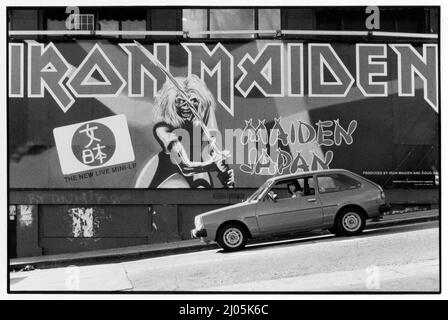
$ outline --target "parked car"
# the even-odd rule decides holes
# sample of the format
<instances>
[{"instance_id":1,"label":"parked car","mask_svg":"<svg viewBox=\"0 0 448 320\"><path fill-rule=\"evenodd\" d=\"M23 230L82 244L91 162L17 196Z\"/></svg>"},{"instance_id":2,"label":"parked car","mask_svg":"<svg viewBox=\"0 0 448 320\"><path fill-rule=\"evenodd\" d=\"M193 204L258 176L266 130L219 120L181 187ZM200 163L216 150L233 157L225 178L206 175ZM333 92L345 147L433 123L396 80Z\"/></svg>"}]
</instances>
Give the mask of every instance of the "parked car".
<instances>
[{"instance_id":1,"label":"parked car","mask_svg":"<svg viewBox=\"0 0 448 320\"><path fill-rule=\"evenodd\" d=\"M191 230L192 237L201 238L204 242L215 241L226 251L235 251L244 248L249 238L257 238L270 235L275 235L310 231L316 229L326 229L337 235L351 236L360 234L366 226L366 220L380 218L384 212L389 210L383 189L378 185L367 179L349 171L341 169L323 170L278 176L270 178L244 202L197 215L194 220L195 229Z\"/></svg>"}]
</instances>

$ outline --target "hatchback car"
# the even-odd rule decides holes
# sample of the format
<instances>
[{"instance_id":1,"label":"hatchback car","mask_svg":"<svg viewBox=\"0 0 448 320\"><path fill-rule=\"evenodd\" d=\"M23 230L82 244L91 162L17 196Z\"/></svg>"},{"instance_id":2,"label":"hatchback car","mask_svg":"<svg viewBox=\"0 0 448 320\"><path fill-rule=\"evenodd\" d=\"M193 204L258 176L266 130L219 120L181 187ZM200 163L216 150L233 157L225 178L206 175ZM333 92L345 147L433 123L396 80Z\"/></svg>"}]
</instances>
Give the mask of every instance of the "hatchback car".
<instances>
[{"instance_id":1,"label":"hatchback car","mask_svg":"<svg viewBox=\"0 0 448 320\"><path fill-rule=\"evenodd\" d=\"M310 231L316 229L327 229L334 234L349 236L360 234L366 226L366 220L380 218L384 212L389 210L383 189L378 185L367 179L349 171L341 169L330 169L271 177L244 202L197 215L194 220L195 229L191 230L192 237L201 238L204 242L215 241L226 251L235 251L244 248L248 239L275 235Z\"/></svg>"}]
</instances>

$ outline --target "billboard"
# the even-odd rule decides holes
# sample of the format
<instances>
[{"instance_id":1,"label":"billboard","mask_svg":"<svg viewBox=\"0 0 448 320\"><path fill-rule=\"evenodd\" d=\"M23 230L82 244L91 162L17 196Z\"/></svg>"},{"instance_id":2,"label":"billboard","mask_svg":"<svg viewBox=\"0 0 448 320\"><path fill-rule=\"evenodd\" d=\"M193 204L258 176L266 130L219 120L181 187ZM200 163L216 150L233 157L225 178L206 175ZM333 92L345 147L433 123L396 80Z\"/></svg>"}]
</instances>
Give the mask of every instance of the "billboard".
<instances>
[{"instance_id":1,"label":"billboard","mask_svg":"<svg viewBox=\"0 0 448 320\"><path fill-rule=\"evenodd\" d=\"M256 188L268 178L275 175L330 168L345 168L375 181L386 187L433 187L438 185L439 153L439 104L438 45L434 43L397 43L309 42L278 40L263 40L218 42L142 43L143 48L137 43L128 41L79 39L41 42L33 40L10 42L8 56L8 111L10 188ZM152 62L148 53L156 58L161 67Z\"/></svg>"}]
</instances>

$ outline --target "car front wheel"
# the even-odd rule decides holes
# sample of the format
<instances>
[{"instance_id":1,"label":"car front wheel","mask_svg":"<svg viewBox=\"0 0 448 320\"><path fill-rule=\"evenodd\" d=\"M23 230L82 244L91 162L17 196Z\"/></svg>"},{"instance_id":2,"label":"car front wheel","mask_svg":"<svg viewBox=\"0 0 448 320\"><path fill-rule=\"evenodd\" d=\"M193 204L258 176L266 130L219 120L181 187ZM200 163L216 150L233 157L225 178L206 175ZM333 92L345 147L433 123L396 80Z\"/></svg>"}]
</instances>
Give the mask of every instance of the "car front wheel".
<instances>
[{"instance_id":1,"label":"car front wheel","mask_svg":"<svg viewBox=\"0 0 448 320\"><path fill-rule=\"evenodd\" d=\"M334 230L336 234L349 236L361 234L365 227L366 221L364 214L358 209L354 208L349 208L341 212L338 216L335 224L336 230Z\"/></svg>"},{"instance_id":2,"label":"car front wheel","mask_svg":"<svg viewBox=\"0 0 448 320\"><path fill-rule=\"evenodd\" d=\"M225 251L235 251L240 250L244 248L247 242L247 236L246 232L243 227L237 224L229 224L220 228L217 238L217 242L221 248Z\"/></svg>"}]
</instances>

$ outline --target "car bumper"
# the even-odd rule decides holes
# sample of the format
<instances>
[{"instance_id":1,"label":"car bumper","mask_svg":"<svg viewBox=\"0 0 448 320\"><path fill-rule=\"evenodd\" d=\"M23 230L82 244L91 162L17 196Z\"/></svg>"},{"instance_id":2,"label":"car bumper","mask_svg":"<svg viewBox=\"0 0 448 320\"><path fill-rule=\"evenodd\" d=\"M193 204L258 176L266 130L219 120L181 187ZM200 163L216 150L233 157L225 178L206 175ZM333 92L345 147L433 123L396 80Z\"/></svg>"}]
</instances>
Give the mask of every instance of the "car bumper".
<instances>
[{"instance_id":1,"label":"car bumper","mask_svg":"<svg viewBox=\"0 0 448 320\"><path fill-rule=\"evenodd\" d=\"M390 211L391 209L391 205L387 203L385 204L383 204L379 206L379 211L382 216L385 213Z\"/></svg>"},{"instance_id":2,"label":"car bumper","mask_svg":"<svg viewBox=\"0 0 448 320\"><path fill-rule=\"evenodd\" d=\"M373 222L377 222L383 219L384 216L387 211L388 213L391 209L391 208L390 204L386 203L385 203L378 206L377 209L373 209L373 211L371 215L369 215L369 217Z\"/></svg>"},{"instance_id":3,"label":"car bumper","mask_svg":"<svg viewBox=\"0 0 448 320\"><path fill-rule=\"evenodd\" d=\"M202 238L207 237L207 233L206 229L202 229L198 230L197 229L193 229L189 232L191 233L191 237L194 238Z\"/></svg>"}]
</instances>

